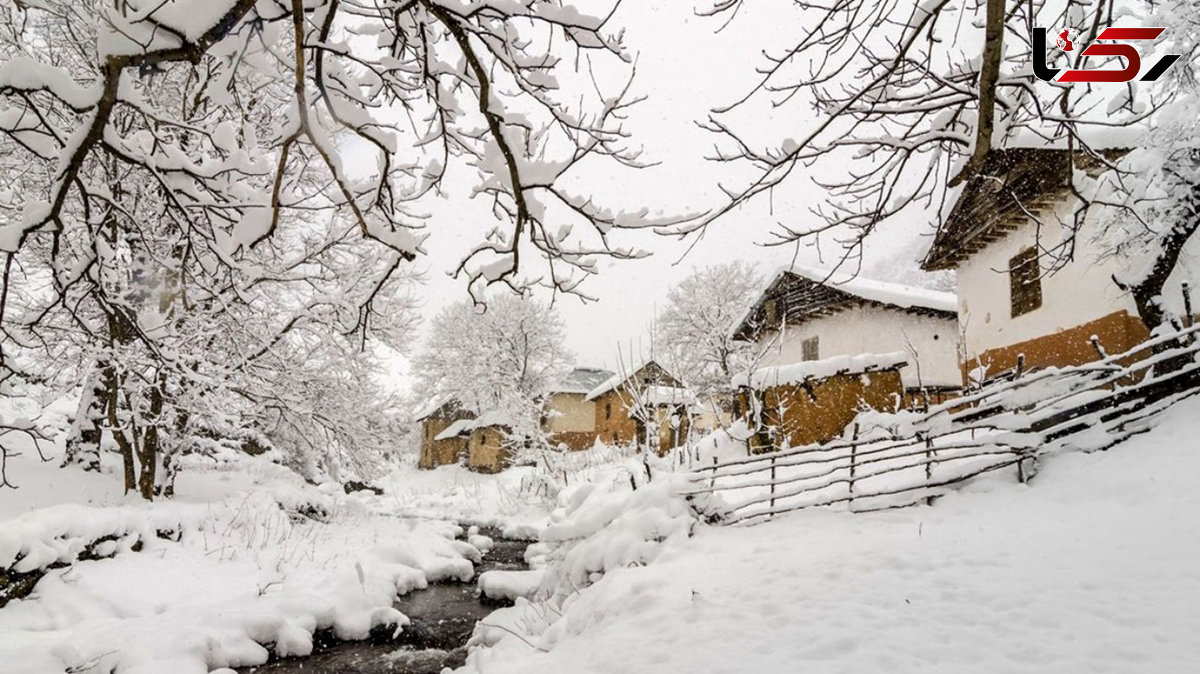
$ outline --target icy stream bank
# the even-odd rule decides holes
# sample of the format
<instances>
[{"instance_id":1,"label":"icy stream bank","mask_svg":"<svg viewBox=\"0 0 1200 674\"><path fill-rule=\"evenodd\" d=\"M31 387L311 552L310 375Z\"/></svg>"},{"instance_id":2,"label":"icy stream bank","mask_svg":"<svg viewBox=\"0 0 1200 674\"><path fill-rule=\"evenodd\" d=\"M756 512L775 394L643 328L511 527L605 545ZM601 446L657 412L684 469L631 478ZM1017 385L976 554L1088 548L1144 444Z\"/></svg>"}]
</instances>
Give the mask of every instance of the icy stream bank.
<instances>
[{"instance_id":1,"label":"icy stream bank","mask_svg":"<svg viewBox=\"0 0 1200 674\"><path fill-rule=\"evenodd\" d=\"M466 644L477 623L497 607L479 597L475 583L446 583L432 584L424 590L417 590L399 598L393 606L413 621L394 641L389 633L375 633L368 641L354 642L338 641L327 635L318 635L313 655L305 657L277 659L261 666L239 669L244 674L436 674L446 667L459 667L466 659ZM528 542L493 537L494 544L476 567L476 578L485 571L526 569L524 555ZM486 534L499 534L493 530Z\"/></svg>"}]
</instances>

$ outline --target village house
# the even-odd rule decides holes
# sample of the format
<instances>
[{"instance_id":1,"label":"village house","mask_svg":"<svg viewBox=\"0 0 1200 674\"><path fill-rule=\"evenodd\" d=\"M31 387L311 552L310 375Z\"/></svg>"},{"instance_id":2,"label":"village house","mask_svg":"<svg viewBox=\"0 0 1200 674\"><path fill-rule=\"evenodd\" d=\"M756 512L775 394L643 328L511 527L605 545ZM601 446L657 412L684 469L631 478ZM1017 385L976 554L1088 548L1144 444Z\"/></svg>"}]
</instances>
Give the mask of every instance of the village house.
<instances>
[{"instance_id":1,"label":"village house","mask_svg":"<svg viewBox=\"0 0 1200 674\"><path fill-rule=\"evenodd\" d=\"M473 415L454 399L444 400L433 400L418 416L417 421L421 427L421 447L418 464L418 468L429 469L440 466L458 463L467 453L467 440L463 432L468 422Z\"/></svg>"},{"instance_id":2,"label":"village house","mask_svg":"<svg viewBox=\"0 0 1200 674\"><path fill-rule=\"evenodd\" d=\"M753 452L825 442L838 436L864 407L889 411L901 408L918 408L947 399L961 390L962 380L958 362L957 302L953 294L877 281L824 270L795 266L779 271L732 331L736 339L755 342L759 356L754 372L740 375L733 381L742 391L736 411L740 417L755 414L762 432L750 441Z\"/></svg>"},{"instance_id":3,"label":"village house","mask_svg":"<svg viewBox=\"0 0 1200 674\"><path fill-rule=\"evenodd\" d=\"M626 374L614 374L590 391L585 398L595 406L595 426L597 437L606 443L615 445L651 442L661 454L686 442L691 422L691 411L695 401L680 381L653 360L647 360ZM650 425L657 427L657 437L646 437Z\"/></svg>"},{"instance_id":4,"label":"village house","mask_svg":"<svg viewBox=\"0 0 1200 674\"><path fill-rule=\"evenodd\" d=\"M927 270L955 270L957 274L960 331L962 335L964 376L975 383L1010 375L1020 369L1078 365L1100 357L1100 349L1113 354L1130 350L1149 336L1131 296L1112 280L1127 270L1097 233L1098 208L1083 213L1071 250L1060 246L1075 225L1080 202L1071 188L1071 158L1066 150L1033 148L993 150L979 175L965 185L921 266ZM1085 173L1099 174L1103 163L1078 151L1074 161ZM1178 280L1168 286L1168 301L1182 295Z\"/></svg>"},{"instance_id":5,"label":"village house","mask_svg":"<svg viewBox=\"0 0 1200 674\"><path fill-rule=\"evenodd\" d=\"M550 444L574 451L585 450L594 446L597 436L597 424L596 402L587 398L588 393L614 375L611 371L593 368L576 368L551 388L546 400L546 411L543 421L543 428L549 435Z\"/></svg>"},{"instance_id":6,"label":"village house","mask_svg":"<svg viewBox=\"0 0 1200 674\"><path fill-rule=\"evenodd\" d=\"M492 410L479 415L475 420L471 421L465 430L467 437L467 467L473 471L487 473L496 473L510 466L515 453L509 441L512 427L507 414L500 410Z\"/></svg>"}]
</instances>

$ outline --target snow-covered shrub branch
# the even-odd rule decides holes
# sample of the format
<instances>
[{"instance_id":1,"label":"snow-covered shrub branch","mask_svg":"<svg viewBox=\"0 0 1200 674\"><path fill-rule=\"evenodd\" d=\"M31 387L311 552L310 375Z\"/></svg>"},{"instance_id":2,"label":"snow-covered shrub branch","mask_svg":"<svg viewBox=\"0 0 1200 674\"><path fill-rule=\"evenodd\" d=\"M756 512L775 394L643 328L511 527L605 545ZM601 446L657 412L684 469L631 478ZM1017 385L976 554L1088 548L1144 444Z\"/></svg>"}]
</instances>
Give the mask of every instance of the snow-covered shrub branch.
<instances>
[{"instance_id":1,"label":"snow-covered shrub branch","mask_svg":"<svg viewBox=\"0 0 1200 674\"><path fill-rule=\"evenodd\" d=\"M441 198L454 165L475 173L473 194L490 200L496 225L484 240L469 243L459 270L477 298L493 282L516 288L539 283L574 292L599 255L630 257L637 252L608 243L614 229L667 222L594 204L573 182L573 167L598 161L636 168L640 161L621 126L623 111L631 102L629 57L599 17L553 1L459 3L452 0L370 3L353 0L81 3L47 0L0 7L0 252L4 254L0 298L0 378L11 377L16 353L36 355L37 376L73 385L84 379L87 403L81 411L70 458L85 463L105 433L126 457L126 485L147 495L168 488L162 478L187 437L207 441L249 426L269 444L297 444L296 464L337 472L329 457L350 444L380 446L387 405L371 385L375 364L367 340L404 350L415 318L409 286L425 235L424 204ZM335 462L367 473L371 460L357 450ZM606 58L623 65L614 82L611 69L589 77L592 61Z\"/></svg>"}]
</instances>

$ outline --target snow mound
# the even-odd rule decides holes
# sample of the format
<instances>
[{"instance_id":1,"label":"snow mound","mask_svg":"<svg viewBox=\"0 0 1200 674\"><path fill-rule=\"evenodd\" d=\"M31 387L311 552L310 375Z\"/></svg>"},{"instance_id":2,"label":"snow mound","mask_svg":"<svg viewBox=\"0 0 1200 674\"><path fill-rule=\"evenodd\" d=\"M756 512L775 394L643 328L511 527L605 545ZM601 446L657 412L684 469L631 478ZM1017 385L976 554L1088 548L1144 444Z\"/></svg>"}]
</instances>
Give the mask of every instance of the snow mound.
<instances>
[{"instance_id":1,"label":"snow mound","mask_svg":"<svg viewBox=\"0 0 1200 674\"><path fill-rule=\"evenodd\" d=\"M525 572L487 572L480 577L480 589L489 597L516 599L513 607L494 612L477 626L471 644L506 648L533 643L539 649L551 649L556 642L587 628L586 623L565 619L573 603L595 596L580 590L604 582L608 574L652 563L669 542L687 539L698 524L697 516L685 493L690 483L684 474L661 473L657 478L634 491L627 480L606 480L576 488L542 534L536 551L528 550L543 568ZM468 658L468 666L486 671L485 661L493 657L493 648L475 649ZM527 596L539 599L539 609L531 611Z\"/></svg>"},{"instance_id":2,"label":"snow mound","mask_svg":"<svg viewBox=\"0 0 1200 674\"><path fill-rule=\"evenodd\" d=\"M136 507L94 508L63 506L36 511L0 525L4 536L6 557L19 565L49 567L28 597L10 602L0 613L0 670L28 674L74 671L115 671L137 674L207 674L211 669L259 665L269 659L268 645L277 656L304 655L312 652L314 631L326 630L343 640L365 639L374 630L400 631L410 621L391 606L396 597L441 580L470 581L481 555L477 548L456 538L463 530L452 523L411 521L368 513L347 497L330 504L323 519L300 516L265 490L222 502L203 504L154 503ZM76 559L85 542L100 537L113 546L107 559ZM135 549L126 541L135 534L143 545ZM165 541L160 527L178 527ZM293 505L309 501L296 493ZM71 561L69 569L53 565Z\"/></svg>"},{"instance_id":3,"label":"snow mound","mask_svg":"<svg viewBox=\"0 0 1200 674\"><path fill-rule=\"evenodd\" d=\"M482 595L490 599L514 601L518 598L527 598L533 595L541 585L544 573L542 569L512 571L506 570L495 570L482 573L478 580L478 586Z\"/></svg>"}]
</instances>

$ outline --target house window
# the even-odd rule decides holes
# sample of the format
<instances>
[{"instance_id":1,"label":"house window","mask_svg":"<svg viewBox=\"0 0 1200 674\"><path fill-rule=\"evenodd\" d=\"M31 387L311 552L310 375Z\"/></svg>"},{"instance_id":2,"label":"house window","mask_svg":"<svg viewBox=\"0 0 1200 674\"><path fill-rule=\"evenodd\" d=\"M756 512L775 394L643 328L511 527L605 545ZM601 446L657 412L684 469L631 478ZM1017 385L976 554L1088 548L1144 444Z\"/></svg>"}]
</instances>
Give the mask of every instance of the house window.
<instances>
[{"instance_id":1,"label":"house window","mask_svg":"<svg viewBox=\"0 0 1200 674\"><path fill-rule=\"evenodd\" d=\"M611 418L611 402L605 402L605 418L606 420Z\"/></svg>"},{"instance_id":2,"label":"house window","mask_svg":"<svg viewBox=\"0 0 1200 674\"><path fill-rule=\"evenodd\" d=\"M802 340L802 359L805 361L812 361L819 360L819 338L816 336Z\"/></svg>"},{"instance_id":3,"label":"house window","mask_svg":"<svg viewBox=\"0 0 1200 674\"><path fill-rule=\"evenodd\" d=\"M1034 311L1042 306L1042 292L1040 280L1041 276L1037 250L1033 246L1024 250L1010 260L1009 264L1011 299L1011 317L1016 317Z\"/></svg>"}]
</instances>

